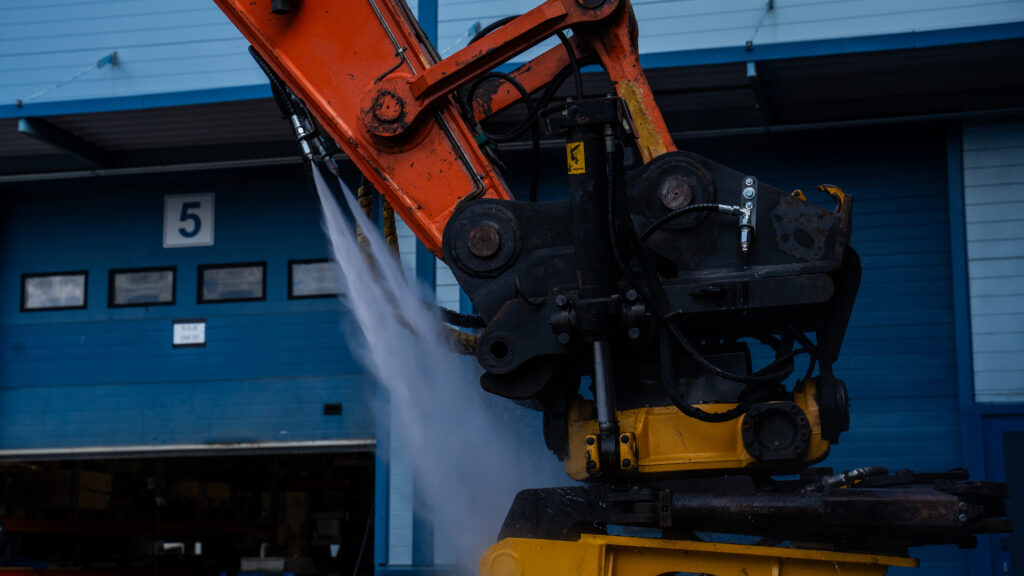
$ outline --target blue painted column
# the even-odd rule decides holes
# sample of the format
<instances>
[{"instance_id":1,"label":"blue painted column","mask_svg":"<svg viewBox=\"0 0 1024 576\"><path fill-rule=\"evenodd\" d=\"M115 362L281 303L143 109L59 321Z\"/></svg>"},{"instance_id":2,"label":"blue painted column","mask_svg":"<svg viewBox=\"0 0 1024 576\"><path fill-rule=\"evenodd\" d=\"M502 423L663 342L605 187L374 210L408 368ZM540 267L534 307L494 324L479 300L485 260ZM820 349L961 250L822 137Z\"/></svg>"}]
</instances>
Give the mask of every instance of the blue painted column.
<instances>
[{"instance_id":1,"label":"blue painted column","mask_svg":"<svg viewBox=\"0 0 1024 576\"><path fill-rule=\"evenodd\" d=\"M432 524L423 514L424 507L418 490L414 490L413 540L413 565L418 566L428 566L434 563L434 536ZM436 264L434 255L421 243L417 243L416 252L416 275L420 283L436 291ZM438 30L438 0L420 0L418 4L418 12L417 16L420 25L430 42L436 45Z\"/></svg>"},{"instance_id":2,"label":"blue painted column","mask_svg":"<svg viewBox=\"0 0 1024 576\"><path fill-rule=\"evenodd\" d=\"M418 3L418 12L417 17L420 25L424 32L436 48L438 31L438 19L439 15L438 0L420 0Z\"/></svg>"}]
</instances>

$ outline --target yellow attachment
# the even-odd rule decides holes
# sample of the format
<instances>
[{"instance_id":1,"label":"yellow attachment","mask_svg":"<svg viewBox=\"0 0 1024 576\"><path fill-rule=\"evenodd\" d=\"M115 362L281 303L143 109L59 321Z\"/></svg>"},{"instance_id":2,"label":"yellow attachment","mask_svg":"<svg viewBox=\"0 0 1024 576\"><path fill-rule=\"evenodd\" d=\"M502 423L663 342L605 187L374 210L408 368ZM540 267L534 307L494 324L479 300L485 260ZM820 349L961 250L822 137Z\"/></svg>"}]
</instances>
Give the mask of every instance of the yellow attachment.
<instances>
[{"instance_id":1,"label":"yellow attachment","mask_svg":"<svg viewBox=\"0 0 1024 576\"><path fill-rule=\"evenodd\" d=\"M806 195L804 194L802 190L798 189L795 189L791 194L791 196L805 202L807 201Z\"/></svg>"},{"instance_id":2,"label":"yellow attachment","mask_svg":"<svg viewBox=\"0 0 1024 576\"><path fill-rule=\"evenodd\" d=\"M836 202L836 212L842 211L845 201L845 193L837 186L827 184L817 186L818 190L829 194Z\"/></svg>"},{"instance_id":3,"label":"yellow attachment","mask_svg":"<svg viewBox=\"0 0 1024 576\"><path fill-rule=\"evenodd\" d=\"M620 469L623 471L632 471L637 469L637 458L636 441L634 433L629 432L619 434L619 453Z\"/></svg>"},{"instance_id":4,"label":"yellow attachment","mask_svg":"<svg viewBox=\"0 0 1024 576\"><path fill-rule=\"evenodd\" d=\"M599 434L590 434L584 440L585 458L584 467L588 475L598 475L601 473L600 454L599 450L600 442Z\"/></svg>"},{"instance_id":5,"label":"yellow attachment","mask_svg":"<svg viewBox=\"0 0 1024 576\"><path fill-rule=\"evenodd\" d=\"M679 573L702 574L721 576L817 576L825 574L848 576L883 576L890 566L918 567L918 560L907 557L788 548L583 534L577 542L510 538L502 540L487 550L480 562L480 576L648 576Z\"/></svg>"},{"instance_id":6,"label":"yellow attachment","mask_svg":"<svg viewBox=\"0 0 1024 576\"><path fill-rule=\"evenodd\" d=\"M635 456L630 467L626 471L645 474L711 470L722 470L779 465L779 461L759 461L747 451L742 438L743 416L721 423L704 422L685 415L674 406L659 406L617 411L620 435L629 435L631 440L629 448ZM566 473L575 480L583 480L600 472L600 468L587 467L588 458L598 462L597 451L598 424L593 402L578 398L569 406L569 454L565 461ZM815 380L808 380L799 392L795 392L793 401L804 412L811 430L808 447L798 462L809 463L821 461L828 454L829 444L821 435L820 413L814 397L816 389ZM733 408L735 404L699 404L700 409L709 412L720 412ZM587 443L590 437L596 438L592 445Z\"/></svg>"}]
</instances>

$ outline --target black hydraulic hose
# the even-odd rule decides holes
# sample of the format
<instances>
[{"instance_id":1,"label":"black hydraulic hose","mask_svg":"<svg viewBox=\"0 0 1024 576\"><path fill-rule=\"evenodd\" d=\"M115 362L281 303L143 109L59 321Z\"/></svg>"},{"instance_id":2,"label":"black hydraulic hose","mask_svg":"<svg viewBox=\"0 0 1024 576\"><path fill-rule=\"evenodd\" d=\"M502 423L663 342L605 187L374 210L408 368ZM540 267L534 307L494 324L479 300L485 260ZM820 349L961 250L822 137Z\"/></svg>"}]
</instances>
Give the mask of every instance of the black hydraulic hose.
<instances>
[{"instance_id":1,"label":"black hydraulic hose","mask_svg":"<svg viewBox=\"0 0 1024 576\"><path fill-rule=\"evenodd\" d=\"M776 368L792 362L795 357L807 353L811 352L803 347L790 351L777 358L754 373L755 376L761 376L767 374L777 374L772 372ZM792 371L792 366L782 370L778 373L786 372L786 378Z\"/></svg>"},{"instance_id":2,"label":"black hydraulic hose","mask_svg":"<svg viewBox=\"0 0 1024 576\"><path fill-rule=\"evenodd\" d=\"M257 64L268 78L272 89L272 94L281 112L288 118L289 118L297 113L285 86L281 82L275 73L253 46L249 46L248 51Z\"/></svg>"},{"instance_id":3,"label":"black hydraulic hose","mask_svg":"<svg viewBox=\"0 0 1024 576\"><path fill-rule=\"evenodd\" d=\"M663 325L668 329L670 334L674 337L699 365L716 375L724 379L746 384L777 384L787 376L792 370L783 370L775 373L764 375L753 375L747 376L728 372L713 364L701 355L685 336L672 319L675 314L670 314L663 317Z\"/></svg>"},{"instance_id":4,"label":"black hydraulic hose","mask_svg":"<svg viewBox=\"0 0 1024 576\"><path fill-rule=\"evenodd\" d=\"M532 120L537 117L537 111L527 90L519 81L509 74L498 71L492 71L486 73L475 80L469 86L468 94L471 99L483 82L492 79L498 79L506 82L519 92L528 111L527 120L517 127L504 133L495 134L484 132L489 139L499 143L512 141L533 126Z\"/></svg>"},{"instance_id":5,"label":"black hydraulic hose","mask_svg":"<svg viewBox=\"0 0 1024 576\"><path fill-rule=\"evenodd\" d=\"M573 72L574 76L576 95L578 101L583 101L583 84L581 70L574 49L568 39L562 31L558 31L557 36L565 49L570 62L570 66Z\"/></svg>"},{"instance_id":6,"label":"black hydraulic hose","mask_svg":"<svg viewBox=\"0 0 1024 576\"><path fill-rule=\"evenodd\" d=\"M724 208L732 209L723 205L712 203L701 203L699 204L692 204L673 211L663 216L648 226L640 236L639 240L642 245L658 230L673 220L684 215L699 212L725 212Z\"/></svg>"},{"instance_id":7,"label":"black hydraulic hose","mask_svg":"<svg viewBox=\"0 0 1024 576\"><path fill-rule=\"evenodd\" d=\"M521 15L513 15L511 16L507 16L490 23L477 32L470 40L468 44L472 44L481 38L489 34L495 30L505 25L519 17Z\"/></svg>"},{"instance_id":8,"label":"black hydraulic hose","mask_svg":"<svg viewBox=\"0 0 1024 576\"><path fill-rule=\"evenodd\" d=\"M496 142L506 142L513 139L527 129L532 127L532 135L533 161L531 166L530 197L530 202L536 202L538 197L540 161L540 131L538 114L528 92L522 84L512 76L503 72L491 71L478 78L470 85L469 90L470 98L474 94L482 82L492 78L504 81L515 88L520 94L528 112L528 120L519 127L503 134L492 134L484 131L484 135Z\"/></svg>"},{"instance_id":9,"label":"black hydraulic hose","mask_svg":"<svg viewBox=\"0 0 1024 576\"><path fill-rule=\"evenodd\" d=\"M673 404L685 415L704 422L715 423L725 422L744 415L750 407L747 403L743 402L728 410L721 412L706 412L690 404L683 393L675 384L675 378L672 365L671 342L667 333L663 332L659 335L661 362L661 379L666 392Z\"/></svg>"},{"instance_id":10,"label":"black hydraulic hose","mask_svg":"<svg viewBox=\"0 0 1024 576\"><path fill-rule=\"evenodd\" d=\"M464 328L478 329L486 327L487 323L481 316L473 314L463 314L449 309L445 307L439 307L442 319L442 321L453 326Z\"/></svg>"}]
</instances>

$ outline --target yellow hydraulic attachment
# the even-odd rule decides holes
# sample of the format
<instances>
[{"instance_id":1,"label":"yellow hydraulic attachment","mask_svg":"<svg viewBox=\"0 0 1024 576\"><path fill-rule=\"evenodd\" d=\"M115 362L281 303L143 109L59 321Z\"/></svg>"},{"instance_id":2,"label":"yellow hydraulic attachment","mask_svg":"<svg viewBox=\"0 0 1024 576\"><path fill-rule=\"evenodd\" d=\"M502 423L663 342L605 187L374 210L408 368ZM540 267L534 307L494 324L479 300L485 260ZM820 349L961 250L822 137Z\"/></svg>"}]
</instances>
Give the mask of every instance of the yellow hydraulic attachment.
<instances>
[{"instance_id":1,"label":"yellow hydraulic attachment","mask_svg":"<svg viewBox=\"0 0 1024 576\"><path fill-rule=\"evenodd\" d=\"M605 536L585 534L576 542L565 541L507 538L488 549L480 563L480 576L623 576L671 574L695 574L721 576L815 576L826 574L838 574L844 576L883 576L890 566L918 567L918 560L906 557L800 549L644 538Z\"/></svg>"},{"instance_id":2,"label":"yellow hydraulic attachment","mask_svg":"<svg viewBox=\"0 0 1024 576\"><path fill-rule=\"evenodd\" d=\"M764 406L785 406L792 416L793 435L791 445L759 447L756 442L758 422L751 418L739 418L719 423L705 422L686 416L673 406L648 407L618 411L621 471L648 474L716 469L720 470L737 469L770 465L776 469L787 464L786 459L772 458L786 450L792 455L788 461L801 467L823 460L829 453L829 443L822 437L819 408L816 399L816 382L810 378L793 396L793 403L768 403ZM577 480L599 475L602 471L597 453L599 427L593 402L578 397L571 406L569 414L569 452L564 464L568 475ZM721 412L735 407L732 403L698 405L707 412Z\"/></svg>"}]
</instances>

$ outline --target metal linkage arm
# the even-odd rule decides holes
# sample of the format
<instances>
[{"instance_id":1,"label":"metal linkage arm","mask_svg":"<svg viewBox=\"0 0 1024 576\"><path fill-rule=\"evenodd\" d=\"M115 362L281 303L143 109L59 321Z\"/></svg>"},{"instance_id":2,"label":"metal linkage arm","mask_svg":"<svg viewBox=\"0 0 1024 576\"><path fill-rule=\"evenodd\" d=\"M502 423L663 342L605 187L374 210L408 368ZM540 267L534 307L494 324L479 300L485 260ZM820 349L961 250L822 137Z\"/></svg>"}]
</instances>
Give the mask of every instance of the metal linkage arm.
<instances>
[{"instance_id":1,"label":"metal linkage arm","mask_svg":"<svg viewBox=\"0 0 1024 576\"><path fill-rule=\"evenodd\" d=\"M387 198L421 241L438 256L444 228L456 205L465 198L512 199L512 194L491 161L485 155L449 94L559 31L570 27L578 36L572 44L597 55L630 111L644 161L674 148L639 63L633 15L628 0L549 0L441 62L401 0L367 0L342 4L315 0L293 3L288 14L272 13L270 0L215 0L275 73L295 92L318 122L365 175ZM549 81L567 63L554 49L516 71L531 91ZM513 103L519 96L506 94L490 106L474 105L474 115L480 117Z\"/></svg>"}]
</instances>

